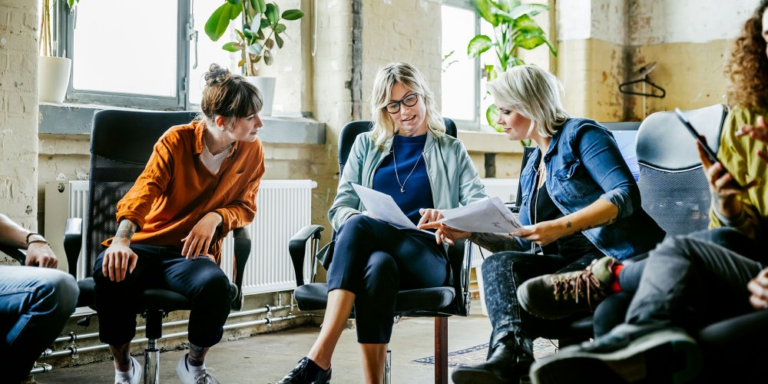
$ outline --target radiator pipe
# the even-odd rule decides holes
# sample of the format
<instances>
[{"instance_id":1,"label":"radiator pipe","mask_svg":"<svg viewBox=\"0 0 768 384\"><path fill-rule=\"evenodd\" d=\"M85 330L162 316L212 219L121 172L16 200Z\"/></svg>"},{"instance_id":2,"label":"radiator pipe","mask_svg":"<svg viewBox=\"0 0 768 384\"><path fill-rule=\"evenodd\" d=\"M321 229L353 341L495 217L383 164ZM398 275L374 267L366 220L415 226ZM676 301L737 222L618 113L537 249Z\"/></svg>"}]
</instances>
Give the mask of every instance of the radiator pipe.
<instances>
[{"instance_id":1,"label":"radiator pipe","mask_svg":"<svg viewBox=\"0 0 768 384\"><path fill-rule=\"evenodd\" d=\"M319 315L313 314L302 314L300 315L291 315L272 318L268 318L257 320L226 325L224 326L224 330L236 329L239 328L264 324L271 325L272 323L306 317L314 317ZM72 357L81 352L87 352L105 349L108 349L109 345L104 344L97 345L79 348L74 346L71 346L65 349L53 352L43 357L64 356L68 355ZM188 331L184 331L162 336L159 340L174 338L188 335ZM130 344L137 344L147 342L148 338L142 338L138 339L133 339ZM43 373L48 371L39 371Z\"/></svg>"},{"instance_id":2,"label":"radiator pipe","mask_svg":"<svg viewBox=\"0 0 768 384\"><path fill-rule=\"evenodd\" d=\"M30 374L49 372L53 370L52 366L48 364L39 364L34 367L30 372Z\"/></svg>"},{"instance_id":3,"label":"radiator pipe","mask_svg":"<svg viewBox=\"0 0 768 384\"><path fill-rule=\"evenodd\" d=\"M228 318L232 318L267 313L272 313L270 312L286 309L293 309L293 306L286 306L282 305L274 306L266 305L266 306L256 309L231 313L229 314ZM55 342L68 342L73 343L79 340L89 339L98 337L99 333L77 334L71 331L67 336L63 336L55 339ZM167 322L162 324L163 327L168 327L188 324L189 319ZM147 328L144 326L140 326L135 329L138 331L142 331ZM47 357L44 353L41 357Z\"/></svg>"}]
</instances>

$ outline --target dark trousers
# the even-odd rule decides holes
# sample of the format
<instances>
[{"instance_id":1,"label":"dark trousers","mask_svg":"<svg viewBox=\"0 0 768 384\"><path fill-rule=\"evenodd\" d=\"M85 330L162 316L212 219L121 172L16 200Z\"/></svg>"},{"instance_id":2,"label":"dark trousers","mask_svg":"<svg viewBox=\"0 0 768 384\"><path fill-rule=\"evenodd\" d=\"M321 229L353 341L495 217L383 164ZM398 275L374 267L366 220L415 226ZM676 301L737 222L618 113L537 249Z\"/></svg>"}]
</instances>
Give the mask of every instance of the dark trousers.
<instances>
[{"instance_id":1,"label":"dark trousers","mask_svg":"<svg viewBox=\"0 0 768 384\"><path fill-rule=\"evenodd\" d=\"M650 253L650 257L636 263L628 264L621 272L618 277L622 292L609 297L598 306L594 315L594 324L595 336L598 337L608 332L617 325L629 319L628 309L637 293L651 257L661 252L665 254L674 254L663 258L678 258L687 253L689 258L719 258L723 256L712 256L711 250L724 249L729 250L729 254L739 255L748 260L752 260L764 263L766 256L763 248L759 247L757 243L740 232L731 228L720 228L718 229L701 231L685 236L670 237L655 250ZM653 280L668 279L668 284L687 284L686 271L673 271L671 266L664 266L661 259L653 263L657 270L653 273L657 275ZM698 250L692 251L691 244L703 244L699 247L707 250L706 254L692 254ZM727 275L730 271L720 271ZM743 289L747 290L745 282ZM706 276L707 279L714 276Z\"/></svg>"},{"instance_id":2,"label":"dark trousers","mask_svg":"<svg viewBox=\"0 0 768 384\"><path fill-rule=\"evenodd\" d=\"M133 273L127 274L125 280L118 283L110 281L102 272L103 252L96 258L93 277L96 284L96 302L99 319L99 335L102 342L112 345L121 345L129 342L135 336L136 314L141 311L140 300L142 291L149 288L159 288L174 291L190 299L192 303L188 327L190 343L200 347L210 347L219 342L223 334L223 327L230 310L230 281L214 261L207 257L187 260L176 248L141 245L132 245L131 249L138 255L138 261Z\"/></svg>"},{"instance_id":3,"label":"dark trousers","mask_svg":"<svg viewBox=\"0 0 768 384\"><path fill-rule=\"evenodd\" d=\"M397 291L402 290L443 286L449 283L449 266L445 250L436 244L433 236L417 231L400 230L382 221L363 215L356 215L349 219L338 231L333 257L328 272L328 290L343 289L356 294L354 305L358 342L368 344L389 344L394 320Z\"/></svg>"},{"instance_id":4,"label":"dark trousers","mask_svg":"<svg viewBox=\"0 0 768 384\"><path fill-rule=\"evenodd\" d=\"M528 279L546 274L567 272L585 269L592 261L604 255L597 253L591 253L581 256L575 257L536 255L519 252L501 252L492 255L483 262L482 269L484 283L485 299L493 329L492 340L507 334L514 334L518 337L526 339L533 339L543 336L556 335L559 330L565 329L576 319L584 315L553 321L541 319L533 316L522 309L517 299L517 288Z\"/></svg>"},{"instance_id":5,"label":"dark trousers","mask_svg":"<svg viewBox=\"0 0 768 384\"><path fill-rule=\"evenodd\" d=\"M46 348L50 346L59 335L69 317L75 310L78 298L79 291L75 278L58 270L23 266L0 266L0 344L0 370L1 374L0 383L18 383L27 377L36 360Z\"/></svg>"}]
</instances>

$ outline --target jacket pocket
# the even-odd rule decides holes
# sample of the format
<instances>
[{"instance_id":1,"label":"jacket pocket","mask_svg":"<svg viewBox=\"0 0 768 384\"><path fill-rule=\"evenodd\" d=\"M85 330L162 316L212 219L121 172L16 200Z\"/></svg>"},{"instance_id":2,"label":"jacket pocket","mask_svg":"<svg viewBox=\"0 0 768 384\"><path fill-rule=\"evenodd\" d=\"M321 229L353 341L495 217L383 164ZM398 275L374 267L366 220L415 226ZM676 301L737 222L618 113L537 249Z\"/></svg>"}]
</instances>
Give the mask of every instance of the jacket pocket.
<instances>
[{"instance_id":1,"label":"jacket pocket","mask_svg":"<svg viewBox=\"0 0 768 384\"><path fill-rule=\"evenodd\" d=\"M561 190L570 198L582 198L588 193L590 185L589 180L590 177L583 165L578 159L574 159L572 162L566 163L559 169L554 172L554 178L558 183Z\"/></svg>"}]
</instances>

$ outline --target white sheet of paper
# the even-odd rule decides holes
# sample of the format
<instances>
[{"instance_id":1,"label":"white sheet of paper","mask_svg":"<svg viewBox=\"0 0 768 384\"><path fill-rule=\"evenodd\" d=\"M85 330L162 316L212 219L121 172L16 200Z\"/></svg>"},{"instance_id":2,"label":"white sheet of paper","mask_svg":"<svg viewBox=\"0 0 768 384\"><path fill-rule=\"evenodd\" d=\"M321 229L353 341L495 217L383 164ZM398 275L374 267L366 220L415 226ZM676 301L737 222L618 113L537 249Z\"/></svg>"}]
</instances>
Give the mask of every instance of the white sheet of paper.
<instances>
[{"instance_id":1,"label":"white sheet of paper","mask_svg":"<svg viewBox=\"0 0 768 384\"><path fill-rule=\"evenodd\" d=\"M357 184L351 184L361 201L367 211L377 218L390 224L398 228L402 228L420 230L410 220L402 211L391 196ZM430 231L419 230L427 233L432 234Z\"/></svg>"},{"instance_id":2,"label":"white sheet of paper","mask_svg":"<svg viewBox=\"0 0 768 384\"><path fill-rule=\"evenodd\" d=\"M449 226L462 231L488 233L502 233L507 234L523 227L522 223L509 210L498 197L494 197L473 204L453 209L440 211L444 217L441 222Z\"/></svg>"}]
</instances>

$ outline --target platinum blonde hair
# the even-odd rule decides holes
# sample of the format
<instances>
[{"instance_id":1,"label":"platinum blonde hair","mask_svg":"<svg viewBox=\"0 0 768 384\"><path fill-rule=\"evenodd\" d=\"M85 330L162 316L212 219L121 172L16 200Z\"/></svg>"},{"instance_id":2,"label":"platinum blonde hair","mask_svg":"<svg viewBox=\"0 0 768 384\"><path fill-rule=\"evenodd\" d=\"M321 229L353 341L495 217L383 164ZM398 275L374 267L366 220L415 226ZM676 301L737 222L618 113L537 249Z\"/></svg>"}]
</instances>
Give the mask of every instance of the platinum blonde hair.
<instances>
[{"instance_id":1,"label":"platinum blonde hair","mask_svg":"<svg viewBox=\"0 0 768 384\"><path fill-rule=\"evenodd\" d=\"M499 108L507 108L521 114L535 123L537 132L541 137L552 137L556 132L555 126L562 125L569 117L562 104L562 98L564 94L562 83L552 74L536 66L528 65L514 67L501 74L494 80L488 84L488 89Z\"/></svg>"},{"instance_id":2,"label":"platinum blonde hair","mask_svg":"<svg viewBox=\"0 0 768 384\"><path fill-rule=\"evenodd\" d=\"M435 135L445 134L446 128L433 94L420 71L412 65L400 62L396 62L388 65L379 71L375 79L373 89L369 100L372 111L372 120L374 124L371 135L372 139L379 150L384 150L384 143L395 135L396 127L392 118L385 108L391 100L391 90L396 83L400 83L411 91L419 94L426 106L425 120L429 131Z\"/></svg>"}]
</instances>

